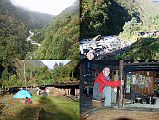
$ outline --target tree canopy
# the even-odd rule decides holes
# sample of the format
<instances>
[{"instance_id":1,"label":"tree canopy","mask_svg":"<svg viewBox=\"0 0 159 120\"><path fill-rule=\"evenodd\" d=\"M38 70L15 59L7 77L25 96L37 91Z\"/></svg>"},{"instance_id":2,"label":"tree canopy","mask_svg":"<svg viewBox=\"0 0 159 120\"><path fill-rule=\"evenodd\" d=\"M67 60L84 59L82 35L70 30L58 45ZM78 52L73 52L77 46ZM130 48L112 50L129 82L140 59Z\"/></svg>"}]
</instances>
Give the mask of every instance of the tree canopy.
<instances>
[{"instance_id":1,"label":"tree canopy","mask_svg":"<svg viewBox=\"0 0 159 120\"><path fill-rule=\"evenodd\" d=\"M27 86L31 86L46 85L50 84L48 85L59 83L63 83L67 81L78 81L79 79L79 61L76 60L72 61L71 61L65 65L61 63L57 64L57 62L54 66L53 69L50 69L46 66L42 64L41 63L40 61L26 60L19 60L13 65L15 66L10 66L10 68L6 67L5 68L3 71L0 79L1 87L24 87L25 85L25 78L26 80Z\"/></svg>"},{"instance_id":2,"label":"tree canopy","mask_svg":"<svg viewBox=\"0 0 159 120\"><path fill-rule=\"evenodd\" d=\"M34 54L33 59L73 59L79 59L79 36L80 32L79 27L79 3L75 3L74 5L70 7L65 10L60 14L51 22L45 30L44 35L44 39L41 44L41 45L38 49Z\"/></svg>"}]
</instances>

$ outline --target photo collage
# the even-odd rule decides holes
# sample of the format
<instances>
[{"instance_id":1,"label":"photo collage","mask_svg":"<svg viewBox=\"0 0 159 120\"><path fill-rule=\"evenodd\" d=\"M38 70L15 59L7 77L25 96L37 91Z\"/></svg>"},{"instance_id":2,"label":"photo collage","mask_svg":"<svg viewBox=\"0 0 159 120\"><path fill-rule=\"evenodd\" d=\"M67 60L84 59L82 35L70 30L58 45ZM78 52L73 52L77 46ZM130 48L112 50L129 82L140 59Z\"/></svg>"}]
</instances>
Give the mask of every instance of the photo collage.
<instances>
[{"instance_id":1,"label":"photo collage","mask_svg":"<svg viewBox=\"0 0 159 120\"><path fill-rule=\"evenodd\" d=\"M159 116L159 0L0 0L0 120L158 120Z\"/></svg>"}]
</instances>

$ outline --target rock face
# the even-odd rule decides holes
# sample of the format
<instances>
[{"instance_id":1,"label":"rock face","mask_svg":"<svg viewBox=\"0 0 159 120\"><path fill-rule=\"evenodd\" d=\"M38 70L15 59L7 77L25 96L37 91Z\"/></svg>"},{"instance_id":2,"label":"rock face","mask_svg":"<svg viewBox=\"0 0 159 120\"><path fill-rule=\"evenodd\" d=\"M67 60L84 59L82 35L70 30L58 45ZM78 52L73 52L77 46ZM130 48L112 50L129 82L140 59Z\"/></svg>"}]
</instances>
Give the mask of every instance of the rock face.
<instances>
[{"instance_id":1,"label":"rock face","mask_svg":"<svg viewBox=\"0 0 159 120\"><path fill-rule=\"evenodd\" d=\"M79 97L80 92L80 90L78 89L71 88L73 89L69 88L64 88L66 89L62 88L51 87L47 87L48 90L49 88L49 92L47 92L49 96L71 96L72 95L77 97L78 95Z\"/></svg>"},{"instance_id":2,"label":"rock face","mask_svg":"<svg viewBox=\"0 0 159 120\"><path fill-rule=\"evenodd\" d=\"M81 53L80 55L81 59L88 58L86 59L93 60L93 59L96 60L109 59L114 56L118 54L126 51L129 50L130 46L133 42L129 41L129 42L122 41L119 37L119 36L114 35L108 36L101 36L99 35L91 39L85 39L80 41L80 53Z\"/></svg>"},{"instance_id":3,"label":"rock face","mask_svg":"<svg viewBox=\"0 0 159 120\"><path fill-rule=\"evenodd\" d=\"M49 92L50 96L65 96L66 95L66 91L67 90L58 88L52 87L48 89L50 89L50 94Z\"/></svg>"}]
</instances>

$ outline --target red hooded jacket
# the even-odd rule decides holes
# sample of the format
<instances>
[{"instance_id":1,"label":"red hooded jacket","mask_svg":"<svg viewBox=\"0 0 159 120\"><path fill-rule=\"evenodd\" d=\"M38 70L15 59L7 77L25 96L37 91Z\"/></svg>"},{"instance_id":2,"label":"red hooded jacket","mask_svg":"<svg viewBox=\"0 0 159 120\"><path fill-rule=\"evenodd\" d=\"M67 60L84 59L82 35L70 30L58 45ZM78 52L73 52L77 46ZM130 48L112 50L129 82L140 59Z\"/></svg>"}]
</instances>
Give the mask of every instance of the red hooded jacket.
<instances>
[{"instance_id":1,"label":"red hooded jacket","mask_svg":"<svg viewBox=\"0 0 159 120\"><path fill-rule=\"evenodd\" d=\"M100 92L103 92L103 90L105 86L118 87L120 86L120 81L113 81L109 80L111 81L106 80L106 79L103 74L102 71L97 77L95 81L95 83L99 83L100 87Z\"/></svg>"}]
</instances>

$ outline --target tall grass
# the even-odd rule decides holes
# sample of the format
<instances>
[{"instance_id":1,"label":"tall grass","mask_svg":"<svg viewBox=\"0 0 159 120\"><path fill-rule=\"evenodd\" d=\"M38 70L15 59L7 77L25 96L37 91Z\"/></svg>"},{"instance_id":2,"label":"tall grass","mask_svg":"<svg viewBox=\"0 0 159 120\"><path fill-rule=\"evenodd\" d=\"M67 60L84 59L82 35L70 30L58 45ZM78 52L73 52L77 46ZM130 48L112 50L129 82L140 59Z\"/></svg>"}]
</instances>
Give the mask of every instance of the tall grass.
<instances>
[{"instance_id":1,"label":"tall grass","mask_svg":"<svg viewBox=\"0 0 159 120\"><path fill-rule=\"evenodd\" d=\"M9 120L78 120L80 115L79 106L79 102L72 101L71 99L64 97L50 97L33 96L32 100L32 104L28 105L24 104L24 99L12 99L12 96L6 96L2 99L9 99L5 102L5 106L2 110L2 113L4 114L0 114L0 119Z\"/></svg>"}]
</instances>

